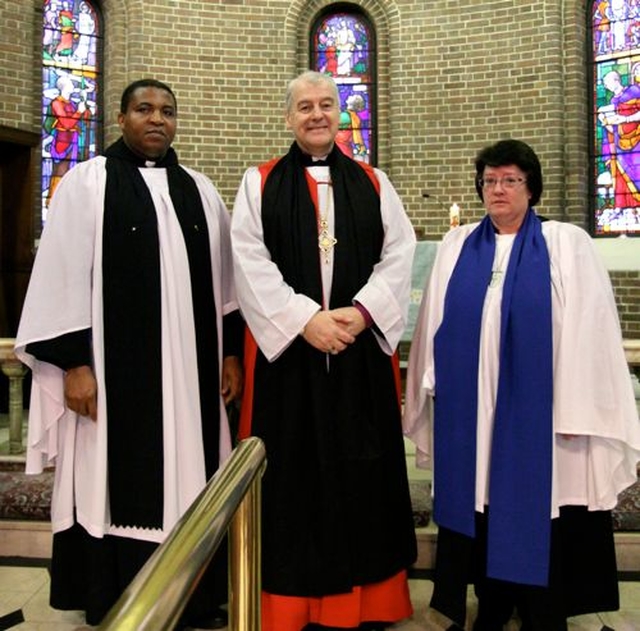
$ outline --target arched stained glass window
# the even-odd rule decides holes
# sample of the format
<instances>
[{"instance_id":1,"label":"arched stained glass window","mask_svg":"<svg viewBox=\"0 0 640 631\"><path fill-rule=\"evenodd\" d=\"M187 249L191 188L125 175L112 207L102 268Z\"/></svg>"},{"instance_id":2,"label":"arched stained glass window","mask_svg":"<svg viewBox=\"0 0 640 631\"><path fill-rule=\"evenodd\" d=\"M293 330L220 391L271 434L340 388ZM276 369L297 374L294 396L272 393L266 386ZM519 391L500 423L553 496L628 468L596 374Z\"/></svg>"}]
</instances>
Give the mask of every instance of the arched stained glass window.
<instances>
[{"instance_id":1,"label":"arched stained glass window","mask_svg":"<svg viewBox=\"0 0 640 631\"><path fill-rule=\"evenodd\" d=\"M376 163L375 110L375 41L373 29L370 22L362 12L345 8L345 5L333 5L330 12L322 14L316 21L312 29L311 38L311 69L330 74L338 85L341 111L339 131L335 142L343 152L357 160L372 164Z\"/></svg>"},{"instance_id":2,"label":"arched stained glass window","mask_svg":"<svg viewBox=\"0 0 640 631\"><path fill-rule=\"evenodd\" d=\"M590 26L593 66L593 197L592 227L594 235L617 235L631 233L640 234L640 2L636 0L594 0L591 5Z\"/></svg>"},{"instance_id":3,"label":"arched stained glass window","mask_svg":"<svg viewBox=\"0 0 640 631\"><path fill-rule=\"evenodd\" d=\"M42 220L45 221L50 199L59 181L66 172L77 163L95 156L100 151L102 122L100 102L102 31L101 19L95 4L86 0L45 0L43 10L42 61Z\"/></svg>"}]
</instances>

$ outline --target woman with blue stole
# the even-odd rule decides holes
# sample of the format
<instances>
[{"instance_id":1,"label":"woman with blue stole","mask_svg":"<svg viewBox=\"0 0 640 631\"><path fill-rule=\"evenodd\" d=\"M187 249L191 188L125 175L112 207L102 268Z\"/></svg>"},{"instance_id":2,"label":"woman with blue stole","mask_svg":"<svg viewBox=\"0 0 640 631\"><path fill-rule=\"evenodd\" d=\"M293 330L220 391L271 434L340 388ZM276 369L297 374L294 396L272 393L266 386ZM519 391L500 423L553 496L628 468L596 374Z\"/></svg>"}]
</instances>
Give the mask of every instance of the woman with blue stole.
<instances>
[{"instance_id":1,"label":"woman with blue stole","mask_svg":"<svg viewBox=\"0 0 640 631\"><path fill-rule=\"evenodd\" d=\"M473 631L500 631L514 613L522 620L522 631L566 631L568 616L619 609L617 574L611 515L619 493L636 481L640 449L640 425L622 343L619 321L610 280L588 234L576 225L543 219L534 211L544 187L538 155L526 143L508 138L483 149L476 157L476 190L487 211L483 221L451 229L442 241L426 288L409 359L404 431L416 443L418 466L433 466L434 520L439 527L432 608L450 619L453 630L465 626L467 585L473 583L479 606Z\"/></svg>"}]
</instances>

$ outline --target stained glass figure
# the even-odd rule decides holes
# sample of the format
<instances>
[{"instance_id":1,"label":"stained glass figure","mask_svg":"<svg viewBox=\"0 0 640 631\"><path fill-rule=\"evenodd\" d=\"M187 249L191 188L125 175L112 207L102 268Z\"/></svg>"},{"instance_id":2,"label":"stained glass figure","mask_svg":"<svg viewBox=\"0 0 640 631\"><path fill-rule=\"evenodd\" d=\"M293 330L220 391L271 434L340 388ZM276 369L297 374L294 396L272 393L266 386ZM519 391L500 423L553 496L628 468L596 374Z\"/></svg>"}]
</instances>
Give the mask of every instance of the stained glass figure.
<instances>
[{"instance_id":1,"label":"stained glass figure","mask_svg":"<svg viewBox=\"0 0 640 631\"><path fill-rule=\"evenodd\" d=\"M374 68L375 52L372 27L363 14L340 11L326 14L317 20L312 32L312 68L332 76L338 85L341 111L339 129L336 139L336 144L344 153L357 160L373 164L375 155L375 128L374 124L375 72Z\"/></svg>"},{"instance_id":2,"label":"stained glass figure","mask_svg":"<svg viewBox=\"0 0 640 631\"><path fill-rule=\"evenodd\" d=\"M593 230L595 235L640 234L640 6L636 0L595 0L592 5L591 33L592 37L594 91L593 96L594 213Z\"/></svg>"},{"instance_id":3,"label":"stained glass figure","mask_svg":"<svg viewBox=\"0 0 640 631\"><path fill-rule=\"evenodd\" d=\"M99 151L102 118L99 106L99 90L101 77L100 60L101 40L99 15L92 3L87 0L45 0L43 13L42 66L42 220L45 221L51 197L62 176L77 163L95 156Z\"/></svg>"}]
</instances>

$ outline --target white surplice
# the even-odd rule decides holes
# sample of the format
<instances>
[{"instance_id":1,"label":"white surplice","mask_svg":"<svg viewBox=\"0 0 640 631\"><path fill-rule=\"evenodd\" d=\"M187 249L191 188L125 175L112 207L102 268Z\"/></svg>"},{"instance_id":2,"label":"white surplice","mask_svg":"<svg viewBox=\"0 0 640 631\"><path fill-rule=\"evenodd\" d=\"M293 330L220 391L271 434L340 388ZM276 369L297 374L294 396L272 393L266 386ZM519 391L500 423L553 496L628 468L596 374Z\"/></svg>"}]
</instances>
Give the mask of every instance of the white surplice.
<instances>
[{"instance_id":1,"label":"white surplice","mask_svg":"<svg viewBox=\"0 0 640 631\"><path fill-rule=\"evenodd\" d=\"M292 342L311 318L323 306L303 294L297 293L285 282L278 268L271 260L268 250L264 244L261 214L261 176L257 167L251 167L245 173L235 201L231 230L233 245L234 268L238 297L242 312L259 347L269 361L275 360ZM415 233L396 192L384 172L375 169L380 188L380 210L384 233L384 240L380 259L367 282L352 298L368 310L376 325L374 330L378 343L384 352L392 355L406 326L411 277L405 271L410 268L415 247ZM318 181L319 205L323 211L328 188L320 183L329 180L329 166L308 167L312 177ZM326 263L323 255L318 250L326 301L332 272L332 258ZM333 221L330 213L329 231L333 233Z\"/></svg>"},{"instance_id":2,"label":"white surplice","mask_svg":"<svg viewBox=\"0 0 640 631\"><path fill-rule=\"evenodd\" d=\"M113 527L110 520L107 480L107 438L102 309L102 230L106 176L104 156L77 165L62 180L56 190L36 258L16 341L16 355L33 370L27 449L27 473L38 473L46 466L55 465L55 480L51 511L53 532L59 532L73 526L75 509L78 522L94 537L110 534L157 542L161 542L206 484L199 397L194 324L188 258L181 229L170 198L166 169L160 168L139 169L150 191L157 217L160 252L163 383L164 504L163 529ZM96 423L71 411L64 405L63 371L25 352L27 344L91 328L95 368L98 389L98 417ZM214 295L218 331L222 331L222 316L237 309L231 262L228 213L214 185L202 174L186 168L196 182L203 204L209 232ZM220 396L220 463L230 454L231 442L224 402ZM218 335L218 366L222 368L222 335ZM220 389L220 380L210 387Z\"/></svg>"},{"instance_id":3,"label":"white surplice","mask_svg":"<svg viewBox=\"0 0 640 631\"><path fill-rule=\"evenodd\" d=\"M623 349L617 310L608 274L586 232L575 225L553 221L542 222L542 231L549 250L552 292L553 362L553 422L554 432L553 477L551 515L556 518L560 505L583 505L592 510L608 510L616 506L618 494L637 480L636 466L640 458L640 425L629 372ZM423 299L409 357L405 411L403 422L404 432L416 445L417 466L427 467L431 465L433 397L437 395L432 340L442 320L445 292L465 239L478 224L460 226L448 232L439 248ZM476 483L476 510L482 511L488 500L488 476L491 439L499 366L500 308L501 282L488 289L484 305L479 364ZM505 273L509 244L498 234L494 269L500 267L498 259L508 250L503 265ZM465 396L465 383L459 383L460 396Z\"/></svg>"}]
</instances>

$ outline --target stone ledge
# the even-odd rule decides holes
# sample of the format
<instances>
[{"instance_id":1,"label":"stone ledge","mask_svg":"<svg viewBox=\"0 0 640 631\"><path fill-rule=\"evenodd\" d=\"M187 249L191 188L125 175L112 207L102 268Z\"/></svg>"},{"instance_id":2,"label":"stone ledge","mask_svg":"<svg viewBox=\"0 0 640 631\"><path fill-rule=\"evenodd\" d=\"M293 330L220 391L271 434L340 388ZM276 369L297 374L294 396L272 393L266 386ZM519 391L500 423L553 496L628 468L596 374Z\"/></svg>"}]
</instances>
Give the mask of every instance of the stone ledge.
<instances>
[{"instance_id":1,"label":"stone ledge","mask_svg":"<svg viewBox=\"0 0 640 631\"><path fill-rule=\"evenodd\" d=\"M10 520L0 520L0 557L22 557L47 559L51 557L52 541L51 525L48 521L44 522Z\"/></svg>"}]
</instances>

